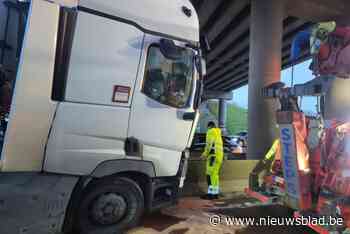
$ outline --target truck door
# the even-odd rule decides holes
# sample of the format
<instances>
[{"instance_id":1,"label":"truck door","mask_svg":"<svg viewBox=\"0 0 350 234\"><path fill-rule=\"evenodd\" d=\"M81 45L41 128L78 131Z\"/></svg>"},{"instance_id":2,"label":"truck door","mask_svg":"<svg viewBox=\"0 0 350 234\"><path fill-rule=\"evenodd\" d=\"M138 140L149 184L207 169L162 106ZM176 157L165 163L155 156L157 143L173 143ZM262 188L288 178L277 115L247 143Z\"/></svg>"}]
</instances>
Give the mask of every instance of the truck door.
<instances>
[{"instance_id":1,"label":"truck door","mask_svg":"<svg viewBox=\"0 0 350 234\"><path fill-rule=\"evenodd\" d=\"M108 160L120 159L125 157L124 148L124 143L127 133L130 116L131 99L141 56L144 33L132 25L80 10L76 12L75 23L61 17L60 24L62 29L66 25L75 25L71 41L69 35L58 40L62 45L62 58L63 62L69 63L65 66L56 63L56 67L67 67L66 78L62 80L58 74L53 91L63 87L62 97L59 103L47 146L46 160L44 169L49 172L73 174L89 174L101 163ZM71 47L70 58L66 59L64 50Z\"/></svg>"},{"instance_id":2,"label":"truck door","mask_svg":"<svg viewBox=\"0 0 350 234\"><path fill-rule=\"evenodd\" d=\"M146 35L142 55L137 81L134 92L128 133L128 137L136 139L141 147L142 151L141 155L144 160L152 161L155 166L157 176L174 176L177 172L182 152L186 148L191 131L195 114L193 107L194 92L196 84L195 77L196 73L194 67L194 51L184 46L178 48L180 52L178 58L174 59L170 59L166 57L160 46L160 42L161 38L153 36Z\"/></svg>"}]
</instances>

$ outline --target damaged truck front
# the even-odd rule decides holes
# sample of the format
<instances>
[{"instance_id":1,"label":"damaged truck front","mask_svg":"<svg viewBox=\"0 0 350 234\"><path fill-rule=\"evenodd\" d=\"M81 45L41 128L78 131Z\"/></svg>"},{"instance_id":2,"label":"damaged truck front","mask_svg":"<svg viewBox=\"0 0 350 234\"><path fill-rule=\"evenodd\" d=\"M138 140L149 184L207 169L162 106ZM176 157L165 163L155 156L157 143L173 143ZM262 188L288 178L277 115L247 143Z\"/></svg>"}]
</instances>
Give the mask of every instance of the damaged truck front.
<instances>
[{"instance_id":1,"label":"damaged truck front","mask_svg":"<svg viewBox=\"0 0 350 234\"><path fill-rule=\"evenodd\" d=\"M28 1L2 1L7 8L7 14L3 14L4 31L1 54L2 58L1 73L5 84L9 85L11 104L8 111L2 111L1 137L2 147L0 166L0 234L27 233L35 234L67 232L74 230L82 234L115 233L136 225L142 214L174 203L185 178L189 148L198 118L197 108L200 102L201 78L206 70L199 46L199 26L197 14L189 1L138 0L102 1L95 0L59 1L32 0ZM17 30L16 35L11 33L15 23Z\"/></svg>"}]
</instances>

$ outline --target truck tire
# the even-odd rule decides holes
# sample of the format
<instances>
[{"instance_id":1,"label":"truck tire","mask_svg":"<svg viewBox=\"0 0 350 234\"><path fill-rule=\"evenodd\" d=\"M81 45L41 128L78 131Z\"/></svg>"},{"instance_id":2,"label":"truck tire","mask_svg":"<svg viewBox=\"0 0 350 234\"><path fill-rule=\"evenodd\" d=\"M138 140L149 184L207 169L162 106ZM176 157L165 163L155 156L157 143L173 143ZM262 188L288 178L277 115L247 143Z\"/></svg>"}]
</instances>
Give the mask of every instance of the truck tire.
<instances>
[{"instance_id":1,"label":"truck tire","mask_svg":"<svg viewBox=\"0 0 350 234\"><path fill-rule=\"evenodd\" d=\"M81 200L75 223L77 231L81 234L122 234L125 230L137 225L144 210L144 195L139 185L131 179L122 177L120 178L114 178L95 183L92 187L88 188Z\"/></svg>"}]
</instances>

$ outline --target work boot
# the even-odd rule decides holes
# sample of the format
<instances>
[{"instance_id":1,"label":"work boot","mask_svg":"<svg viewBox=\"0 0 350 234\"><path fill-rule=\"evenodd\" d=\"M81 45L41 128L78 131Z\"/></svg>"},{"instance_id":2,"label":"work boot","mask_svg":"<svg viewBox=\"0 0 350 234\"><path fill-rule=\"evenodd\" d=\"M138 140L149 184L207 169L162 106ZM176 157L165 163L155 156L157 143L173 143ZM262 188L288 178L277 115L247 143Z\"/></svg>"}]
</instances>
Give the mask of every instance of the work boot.
<instances>
[{"instance_id":1,"label":"work boot","mask_svg":"<svg viewBox=\"0 0 350 234\"><path fill-rule=\"evenodd\" d=\"M200 198L204 200L212 200L213 199L213 195L211 194L204 194L206 195L202 195Z\"/></svg>"}]
</instances>

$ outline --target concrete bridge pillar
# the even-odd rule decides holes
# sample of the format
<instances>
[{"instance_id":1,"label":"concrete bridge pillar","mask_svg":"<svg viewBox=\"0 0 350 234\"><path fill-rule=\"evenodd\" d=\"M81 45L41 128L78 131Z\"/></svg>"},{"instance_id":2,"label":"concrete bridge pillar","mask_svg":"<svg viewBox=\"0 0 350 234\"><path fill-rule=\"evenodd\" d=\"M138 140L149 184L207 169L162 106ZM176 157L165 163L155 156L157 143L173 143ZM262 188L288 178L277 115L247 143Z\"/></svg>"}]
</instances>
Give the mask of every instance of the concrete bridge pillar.
<instances>
[{"instance_id":1,"label":"concrete bridge pillar","mask_svg":"<svg viewBox=\"0 0 350 234\"><path fill-rule=\"evenodd\" d=\"M222 130L222 134L225 135L227 134L226 124L227 110L226 100L224 99L219 99L219 103L218 118L218 125L221 130Z\"/></svg>"},{"instance_id":2,"label":"concrete bridge pillar","mask_svg":"<svg viewBox=\"0 0 350 234\"><path fill-rule=\"evenodd\" d=\"M281 49L282 43L284 11L285 0L252 0L250 35L250 51L249 74L249 90L248 113L248 153L247 155L249 159L259 159L263 157L272 143L277 133L275 118L275 110L277 102L274 100L264 100L261 95L262 88L267 85L280 80L281 66Z\"/></svg>"}]
</instances>

